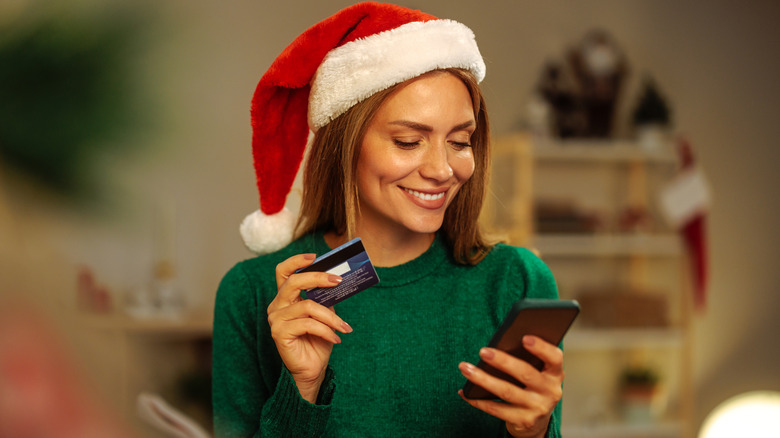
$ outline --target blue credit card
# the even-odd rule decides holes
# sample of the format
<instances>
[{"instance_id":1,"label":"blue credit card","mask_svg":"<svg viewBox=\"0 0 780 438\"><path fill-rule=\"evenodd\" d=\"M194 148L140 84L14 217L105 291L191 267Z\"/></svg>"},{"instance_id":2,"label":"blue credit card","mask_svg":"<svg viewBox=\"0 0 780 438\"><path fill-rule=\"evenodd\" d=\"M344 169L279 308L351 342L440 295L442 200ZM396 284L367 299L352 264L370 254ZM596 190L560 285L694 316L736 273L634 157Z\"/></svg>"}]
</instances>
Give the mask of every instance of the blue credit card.
<instances>
[{"instance_id":1,"label":"blue credit card","mask_svg":"<svg viewBox=\"0 0 780 438\"><path fill-rule=\"evenodd\" d=\"M300 269L295 272L325 272L341 276L343 281L336 286L316 288L305 291L305 297L325 306L330 307L366 289L379 283L379 277L365 250L360 238L356 238L319 257L309 266Z\"/></svg>"}]
</instances>

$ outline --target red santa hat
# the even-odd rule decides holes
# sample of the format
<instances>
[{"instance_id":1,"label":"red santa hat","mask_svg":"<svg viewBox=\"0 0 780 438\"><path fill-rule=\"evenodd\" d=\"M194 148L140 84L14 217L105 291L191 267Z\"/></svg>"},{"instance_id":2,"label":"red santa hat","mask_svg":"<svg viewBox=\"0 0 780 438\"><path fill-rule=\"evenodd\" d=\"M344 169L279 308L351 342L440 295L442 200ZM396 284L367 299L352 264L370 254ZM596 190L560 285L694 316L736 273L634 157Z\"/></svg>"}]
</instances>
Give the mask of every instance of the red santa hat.
<instances>
[{"instance_id":1,"label":"red santa hat","mask_svg":"<svg viewBox=\"0 0 780 438\"><path fill-rule=\"evenodd\" d=\"M247 248L259 254L271 252L283 247L292 240L296 217L284 206L302 160L310 132L315 132L359 102L380 91L432 70L456 67L471 71L480 82L485 76L485 66L471 30L463 24L450 20L439 19L429 14L389 4L366 2L348 7L308 29L291 43L276 59L261 79L252 98L251 119L253 131L252 147L260 200L260 209L246 217L239 228Z\"/></svg>"}]
</instances>

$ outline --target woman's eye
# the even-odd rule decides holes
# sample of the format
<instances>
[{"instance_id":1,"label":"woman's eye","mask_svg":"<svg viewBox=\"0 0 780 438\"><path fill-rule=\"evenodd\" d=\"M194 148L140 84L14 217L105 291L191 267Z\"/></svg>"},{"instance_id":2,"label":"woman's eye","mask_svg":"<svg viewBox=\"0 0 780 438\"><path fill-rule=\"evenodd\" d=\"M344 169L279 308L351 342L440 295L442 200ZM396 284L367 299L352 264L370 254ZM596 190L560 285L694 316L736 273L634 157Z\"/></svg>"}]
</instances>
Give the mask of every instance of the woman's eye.
<instances>
[{"instance_id":1,"label":"woman's eye","mask_svg":"<svg viewBox=\"0 0 780 438\"><path fill-rule=\"evenodd\" d=\"M471 147L472 145L468 142L460 142L452 141L451 143L458 148L462 149Z\"/></svg>"},{"instance_id":2,"label":"woman's eye","mask_svg":"<svg viewBox=\"0 0 780 438\"><path fill-rule=\"evenodd\" d=\"M395 145L400 147L403 148L412 148L417 146L421 143L418 141L408 142L397 139L394 139L394 141Z\"/></svg>"}]
</instances>

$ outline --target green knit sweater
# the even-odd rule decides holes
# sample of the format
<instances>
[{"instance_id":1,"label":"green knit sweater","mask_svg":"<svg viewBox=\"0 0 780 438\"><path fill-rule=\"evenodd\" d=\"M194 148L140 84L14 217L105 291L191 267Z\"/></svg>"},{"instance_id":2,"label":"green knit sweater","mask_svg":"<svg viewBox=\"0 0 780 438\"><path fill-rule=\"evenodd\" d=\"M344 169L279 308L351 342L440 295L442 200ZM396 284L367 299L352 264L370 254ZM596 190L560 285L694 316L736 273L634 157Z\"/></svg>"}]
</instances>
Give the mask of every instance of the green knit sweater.
<instances>
[{"instance_id":1,"label":"green knit sweater","mask_svg":"<svg viewBox=\"0 0 780 438\"><path fill-rule=\"evenodd\" d=\"M376 436L505 437L505 423L466 404L457 393L466 380L457 369L459 361L477 362L479 348L485 346L515 300L526 297L557 298L556 284L548 268L528 250L498 244L476 267L455 264L440 238L436 239L430 249L416 259L394 268L376 268L380 283L334 306L337 313L355 329L351 334L340 334L343 343L334 346L317 405L301 399L293 380L280 358L270 334L266 309L277 293L274 266L292 255L310 252L322 254L330 250L320 232L302 237L280 251L241 262L226 274L217 293L214 321L213 368L213 402L216 437L367 437ZM559 437L560 404L553 416L546 437Z\"/></svg>"}]
</instances>

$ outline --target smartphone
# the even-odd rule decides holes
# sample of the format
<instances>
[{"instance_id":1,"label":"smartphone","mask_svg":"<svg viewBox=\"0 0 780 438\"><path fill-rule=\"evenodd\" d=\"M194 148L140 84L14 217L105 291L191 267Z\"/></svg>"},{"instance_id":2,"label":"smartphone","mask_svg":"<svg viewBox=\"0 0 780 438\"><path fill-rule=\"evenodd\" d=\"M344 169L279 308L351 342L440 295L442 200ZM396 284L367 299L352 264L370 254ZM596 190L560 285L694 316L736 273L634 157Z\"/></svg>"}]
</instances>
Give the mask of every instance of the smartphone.
<instances>
[{"instance_id":1,"label":"smartphone","mask_svg":"<svg viewBox=\"0 0 780 438\"><path fill-rule=\"evenodd\" d=\"M523 335L535 335L554 345L559 345L579 313L580 309L578 302L574 300L530 299L523 299L514 303L503 322L490 341L489 347L505 351L529 363L541 372L544 366L544 362L530 353L523 346L522 341ZM463 387L465 397L472 399L499 399L493 394L468 380ZM514 378L481 361L476 366L490 374L521 387L526 386Z\"/></svg>"}]
</instances>

